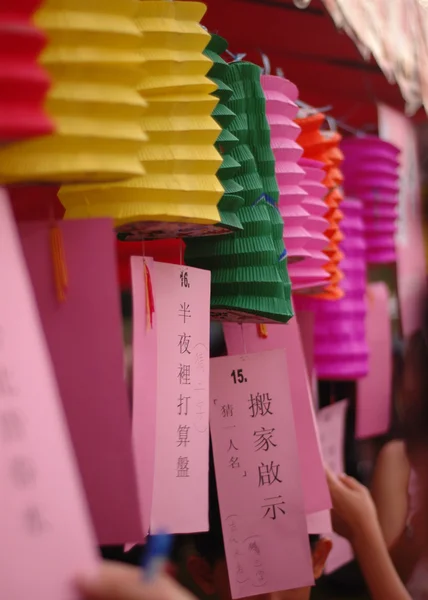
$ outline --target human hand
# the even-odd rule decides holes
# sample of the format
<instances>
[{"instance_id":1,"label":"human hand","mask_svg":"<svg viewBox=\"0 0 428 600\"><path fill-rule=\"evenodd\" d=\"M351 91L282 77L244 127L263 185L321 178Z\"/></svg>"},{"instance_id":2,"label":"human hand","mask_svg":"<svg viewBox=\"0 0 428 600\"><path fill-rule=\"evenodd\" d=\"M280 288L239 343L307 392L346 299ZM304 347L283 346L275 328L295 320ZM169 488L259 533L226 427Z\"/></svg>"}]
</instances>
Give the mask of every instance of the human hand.
<instances>
[{"instance_id":1,"label":"human hand","mask_svg":"<svg viewBox=\"0 0 428 600\"><path fill-rule=\"evenodd\" d=\"M379 524L375 506L369 490L353 478L346 475L335 476L329 469L326 469L327 480L331 496L333 506L332 513L332 520L333 528L335 532L351 541L359 534L365 531L379 528Z\"/></svg>"},{"instance_id":2,"label":"human hand","mask_svg":"<svg viewBox=\"0 0 428 600\"><path fill-rule=\"evenodd\" d=\"M107 562L102 567L98 577L88 579L84 577L77 580L77 588L83 600L195 600L192 595L166 575L159 576L154 582L145 583L140 569L121 564Z\"/></svg>"}]
</instances>

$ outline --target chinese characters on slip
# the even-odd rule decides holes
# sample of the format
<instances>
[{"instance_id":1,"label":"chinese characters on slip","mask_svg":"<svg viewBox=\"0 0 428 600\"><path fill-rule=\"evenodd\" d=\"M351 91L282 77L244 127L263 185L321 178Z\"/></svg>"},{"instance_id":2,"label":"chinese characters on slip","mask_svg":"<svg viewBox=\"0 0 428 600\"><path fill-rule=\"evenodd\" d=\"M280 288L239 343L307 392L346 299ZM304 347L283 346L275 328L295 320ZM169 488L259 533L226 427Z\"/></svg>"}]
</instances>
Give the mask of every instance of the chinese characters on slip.
<instances>
[{"instance_id":1,"label":"chinese characters on slip","mask_svg":"<svg viewBox=\"0 0 428 600\"><path fill-rule=\"evenodd\" d=\"M211 359L210 400L211 404L210 421L216 476L223 532L232 596L238 598L311 585L313 581L310 553L300 478L297 447L287 374L285 354L282 349L258 354Z\"/></svg>"},{"instance_id":2,"label":"chinese characters on slip","mask_svg":"<svg viewBox=\"0 0 428 600\"><path fill-rule=\"evenodd\" d=\"M157 387L155 465L151 527L153 531L160 528L172 533L187 533L208 530L208 459L209 437L209 354L210 312L210 273L199 269L154 262L154 296L157 327Z\"/></svg>"},{"instance_id":3,"label":"chinese characters on slip","mask_svg":"<svg viewBox=\"0 0 428 600\"><path fill-rule=\"evenodd\" d=\"M72 583L76 574L96 568L95 544L84 497L71 446L52 367L23 258L7 197L0 191L0 256L3 292L0 296L0 458L1 469L0 534L4 550L0 562L0 577L2 596L9 599L36 597L45 600L77 600ZM64 554L64 539L68 551Z\"/></svg>"},{"instance_id":4,"label":"chinese characters on slip","mask_svg":"<svg viewBox=\"0 0 428 600\"><path fill-rule=\"evenodd\" d=\"M288 384L290 391L297 442L302 486L306 513L309 515L322 510L330 510L331 502L326 480L316 428L316 423L302 340L297 320L293 318L287 325L277 324L267 326L267 337L263 338L258 335L257 326L253 324L243 324L225 323L223 327L226 344L229 355L241 354L245 351L251 353L280 349L285 349L285 357L288 373Z\"/></svg>"},{"instance_id":5,"label":"chinese characters on slip","mask_svg":"<svg viewBox=\"0 0 428 600\"><path fill-rule=\"evenodd\" d=\"M107 219L62 220L59 225L69 282L65 302L58 302L52 265L51 230L52 224L48 221L21 222L18 227L21 242L47 344L56 376L59 392L97 539L99 545L121 544L130 539L141 539L142 531L138 503L137 485L130 433L130 407L124 378L122 324L117 285L115 243L111 221ZM97 239L97 252L93 252L94 239Z\"/></svg>"},{"instance_id":6,"label":"chinese characters on slip","mask_svg":"<svg viewBox=\"0 0 428 600\"><path fill-rule=\"evenodd\" d=\"M342 400L324 408L319 411L317 417L318 428L322 454L325 463L334 474L338 475L344 472L344 452L346 417L348 404L348 400ZM351 546L345 538L341 537L334 533L329 532L328 537L332 538L333 543L333 547L327 562L325 571L327 574L336 570L353 559L353 554Z\"/></svg>"}]
</instances>

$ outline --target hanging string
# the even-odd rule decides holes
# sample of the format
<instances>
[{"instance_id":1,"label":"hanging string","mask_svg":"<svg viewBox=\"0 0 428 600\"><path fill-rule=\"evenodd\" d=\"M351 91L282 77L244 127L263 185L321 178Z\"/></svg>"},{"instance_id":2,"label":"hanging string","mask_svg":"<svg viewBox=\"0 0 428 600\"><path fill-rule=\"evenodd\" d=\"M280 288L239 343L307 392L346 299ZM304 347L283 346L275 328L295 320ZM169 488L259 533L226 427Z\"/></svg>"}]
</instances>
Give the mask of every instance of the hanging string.
<instances>
[{"instance_id":1,"label":"hanging string","mask_svg":"<svg viewBox=\"0 0 428 600\"><path fill-rule=\"evenodd\" d=\"M68 287L68 273L65 254L62 231L61 230L55 221L50 228L50 245L56 293L58 301L62 303L66 300L66 294Z\"/></svg>"},{"instance_id":2,"label":"hanging string","mask_svg":"<svg viewBox=\"0 0 428 600\"><path fill-rule=\"evenodd\" d=\"M143 271L145 292L146 325L146 329L149 330L153 328L153 315L155 310L154 303L154 299L152 283L150 271L146 260L145 249L145 240L142 240Z\"/></svg>"},{"instance_id":3,"label":"hanging string","mask_svg":"<svg viewBox=\"0 0 428 600\"><path fill-rule=\"evenodd\" d=\"M331 382L330 387L330 395L329 404L331 405L335 404L337 397L336 390L336 386L334 382Z\"/></svg>"},{"instance_id":4,"label":"hanging string","mask_svg":"<svg viewBox=\"0 0 428 600\"><path fill-rule=\"evenodd\" d=\"M244 53L233 54L230 50L226 49L226 53L230 58L231 56L232 60L231 62L241 62L246 56L246 54Z\"/></svg>"},{"instance_id":5,"label":"hanging string","mask_svg":"<svg viewBox=\"0 0 428 600\"><path fill-rule=\"evenodd\" d=\"M153 315L155 311L153 289L152 285L152 281L150 271L145 258L143 258L144 279L145 285L146 314L146 329L149 330L153 328Z\"/></svg>"},{"instance_id":6,"label":"hanging string","mask_svg":"<svg viewBox=\"0 0 428 600\"><path fill-rule=\"evenodd\" d=\"M247 354L247 351L245 338L244 333L243 325L241 322L240 326L241 330L242 341L244 352L244 354Z\"/></svg>"}]
</instances>

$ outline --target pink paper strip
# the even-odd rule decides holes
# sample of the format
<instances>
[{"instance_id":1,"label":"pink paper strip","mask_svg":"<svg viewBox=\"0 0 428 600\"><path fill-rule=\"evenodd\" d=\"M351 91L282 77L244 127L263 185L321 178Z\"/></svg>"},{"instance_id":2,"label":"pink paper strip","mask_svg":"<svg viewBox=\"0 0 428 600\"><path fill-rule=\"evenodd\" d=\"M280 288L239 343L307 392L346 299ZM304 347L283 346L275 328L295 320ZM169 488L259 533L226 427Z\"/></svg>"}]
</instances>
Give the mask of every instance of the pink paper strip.
<instances>
[{"instance_id":1,"label":"pink paper strip","mask_svg":"<svg viewBox=\"0 0 428 600\"><path fill-rule=\"evenodd\" d=\"M245 352L252 353L285 348L286 362L283 366L287 368L295 424L300 468L306 513L310 513L331 508L331 502L324 471L317 435L310 388L306 367L302 343L296 319L292 319L287 325L267 325L268 338L261 338L258 334L258 330L256 324L246 324L242 325L227 323L223 325L225 339L229 355L235 355Z\"/></svg>"},{"instance_id":2,"label":"pink paper strip","mask_svg":"<svg viewBox=\"0 0 428 600\"><path fill-rule=\"evenodd\" d=\"M296 318L300 334L301 341L303 348L306 365L310 380L312 380L314 372L314 336L315 316L313 312L309 311L296 311Z\"/></svg>"},{"instance_id":3,"label":"pink paper strip","mask_svg":"<svg viewBox=\"0 0 428 600\"><path fill-rule=\"evenodd\" d=\"M0 533L3 549L0 565L1 596L8 599L34 598L46 600L78 600L72 582L78 573L93 572L96 568L95 541L50 359L14 221L7 197L0 191L0 256L3 292L0 296L0 436L1 489Z\"/></svg>"},{"instance_id":4,"label":"pink paper strip","mask_svg":"<svg viewBox=\"0 0 428 600\"><path fill-rule=\"evenodd\" d=\"M395 145L400 151L399 159L400 163L400 183L398 231L396 236L397 252L397 280L401 323L403 335L407 338L421 326L421 309L420 302L426 283L426 262L422 227L423 221L421 202L421 178L418 154L418 138L416 130L412 122L401 113L385 105L378 105L379 123L380 136L385 140Z\"/></svg>"},{"instance_id":5,"label":"pink paper strip","mask_svg":"<svg viewBox=\"0 0 428 600\"><path fill-rule=\"evenodd\" d=\"M391 328L389 314L389 292L385 283L374 283L369 286L368 291L366 326L366 333L369 350L369 372L367 376L357 382L356 439L363 439L385 434L389 429L391 416L392 370L391 343Z\"/></svg>"},{"instance_id":6,"label":"pink paper strip","mask_svg":"<svg viewBox=\"0 0 428 600\"><path fill-rule=\"evenodd\" d=\"M161 529L173 533L188 533L208 530L209 406L209 345L210 323L210 272L203 270L162 263L155 263L154 273L155 307L157 323L158 362L157 377L157 415L154 486L151 525L152 532Z\"/></svg>"},{"instance_id":7,"label":"pink paper strip","mask_svg":"<svg viewBox=\"0 0 428 600\"><path fill-rule=\"evenodd\" d=\"M156 311L153 315L152 327L148 326L147 321L146 289L144 267L144 262L149 271L151 282L154 277L154 262L152 258L134 257L131 260L132 287L133 297L133 412L132 416L133 442L139 492L140 510L145 536L149 531L152 507L155 460L156 422L157 374L157 338Z\"/></svg>"},{"instance_id":8,"label":"pink paper strip","mask_svg":"<svg viewBox=\"0 0 428 600\"><path fill-rule=\"evenodd\" d=\"M297 447L284 349L262 353L212 359L210 387L211 411L210 422L219 502L232 597L240 598L313 585L313 576L300 477Z\"/></svg>"},{"instance_id":9,"label":"pink paper strip","mask_svg":"<svg viewBox=\"0 0 428 600\"><path fill-rule=\"evenodd\" d=\"M332 530L331 515L330 510L325 510L323 511L315 512L307 515L307 522L308 534L322 534L327 535L331 538Z\"/></svg>"},{"instance_id":10,"label":"pink paper strip","mask_svg":"<svg viewBox=\"0 0 428 600\"><path fill-rule=\"evenodd\" d=\"M344 472L344 451L345 435L346 415L348 404L348 400L343 400L320 410L317 416L318 427L322 451L325 463L336 476ZM325 532L333 540L333 547L327 562L325 572L327 574L331 573L353 560L353 553L352 548L348 541L335 533Z\"/></svg>"},{"instance_id":11,"label":"pink paper strip","mask_svg":"<svg viewBox=\"0 0 428 600\"><path fill-rule=\"evenodd\" d=\"M99 544L119 544L141 539L142 534L131 440L131 425L129 405L124 374L124 354L118 288L114 233L110 220L58 221L62 233L69 283L66 300L60 304L55 293L52 252L50 244L50 224L46 222L21 223L19 227L22 244L56 374L63 404Z\"/></svg>"}]
</instances>

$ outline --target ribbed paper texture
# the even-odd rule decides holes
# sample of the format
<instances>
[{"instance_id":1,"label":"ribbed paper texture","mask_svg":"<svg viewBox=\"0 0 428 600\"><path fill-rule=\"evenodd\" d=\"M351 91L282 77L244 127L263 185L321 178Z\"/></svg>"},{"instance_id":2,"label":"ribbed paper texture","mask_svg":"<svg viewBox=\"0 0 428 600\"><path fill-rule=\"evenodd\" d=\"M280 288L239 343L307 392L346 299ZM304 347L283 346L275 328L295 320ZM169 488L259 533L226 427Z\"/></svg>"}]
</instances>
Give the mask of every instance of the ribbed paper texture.
<instances>
[{"instance_id":1,"label":"ribbed paper texture","mask_svg":"<svg viewBox=\"0 0 428 600\"><path fill-rule=\"evenodd\" d=\"M326 218L326 205L324 200L327 190L322 182L325 176L323 162L303 158L298 162L304 172L304 177L299 186L307 193L303 199L302 204L308 215L305 226L310 236L305 248L310 256L302 262L291 266L290 271L293 284L293 291L300 293L314 293L322 290L328 280L329 274L325 268L329 259L325 251L329 242L324 232L328 229L328 222Z\"/></svg>"},{"instance_id":2,"label":"ribbed paper texture","mask_svg":"<svg viewBox=\"0 0 428 600\"><path fill-rule=\"evenodd\" d=\"M305 248L310 235L305 226L309 214L303 207L303 203L306 193L299 185L304 176L304 171L298 164L298 157L297 153L290 154L290 143L294 143L300 131L299 127L292 121L298 110L297 106L292 99L296 92L296 87L286 79L277 76L263 75L261 80L266 99L267 118L271 131L271 143L275 159L275 171L280 194L279 199L279 209L284 222L283 236L288 258L290 276L293 285L292 271L294 262L304 260L309 254Z\"/></svg>"},{"instance_id":3,"label":"ribbed paper texture","mask_svg":"<svg viewBox=\"0 0 428 600\"><path fill-rule=\"evenodd\" d=\"M216 175L223 160L214 146L222 129L212 116L219 100L211 94L217 90L217 85L206 76L214 63L202 53L211 38L199 23L206 9L203 4L196 2L171 2L158 0L139 2L135 23L139 34L138 51L141 63L138 90L147 101L147 108L136 124L147 133L148 141L139 145L138 152L143 175L111 184L80 186L65 186L61 189L60 198L66 208L66 218L85 218L106 215L113 217L120 239L133 240L211 234L223 231L218 226L220 215L217 207L224 190Z\"/></svg>"},{"instance_id":4,"label":"ribbed paper texture","mask_svg":"<svg viewBox=\"0 0 428 600\"><path fill-rule=\"evenodd\" d=\"M217 176L224 189L224 193L218 205L221 220L218 226L239 231L242 227L237 211L243 206L244 201L240 194L242 187L234 178L241 165L231 156L224 153L230 150L239 143L238 138L228 131L236 116L234 112L224 104L232 96L232 90L224 81L229 66L220 55L224 53L227 48L227 42L219 36L214 34L204 52L205 56L210 59L213 64L207 76L217 85L217 90L211 93L220 100L214 110L212 116L222 129L216 143L216 148L223 157L223 161L217 172Z\"/></svg>"},{"instance_id":5,"label":"ribbed paper texture","mask_svg":"<svg viewBox=\"0 0 428 600\"><path fill-rule=\"evenodd\" d=\"M1 33L0 40L0 142L2 144L26 138L49 134L53 131L54 124L45 113L44 106L46 95L50 85L50 79L45 69L38 64L38 58L46 42L46 35L34 25L32 17L39 4L38 0L27 1L17 0L8 9L5 2L0 10Z\"/></svg>"},{"instance_id":6,"label":"ribbed paper texture","mask_svg":"<svg viewBox=\"0 0 428 600\"><path fill-rule=\"evenodd\" d=\"M367 261L373 264L383 264L395 262L396 258L395 237L397 226L397 220L399 189L399 164L398 160L399 150L391 144L373 136L362 138L348 139L343 141L341 146L345 156L343 170L346 177L345 184L345 193L358 197L363 203L363 218L364 218Z\"/></svg>"},{"instance_id":7,"label":"ribbed paper texture","mask_svg":"<svg viewBox=\"0 0 428 600\"><path fill-rule=\"evenodd\" d=\"M343 274L339 266L342 255L339 245L343 238L340 228L340 222L343 216L338 208L342 197L339 189L343 179L340 167L344 157L339 148L340 135L334 132L320 130L324 120L324 114L317 113L295 120L302 130L298 140L304 150L303 156L308 159L316 160L322 162L324 166L325 175L322 183L327 187L327 194L324 199L326 206L325 217L329 223L325 232L328 242L326 249L328 260L324 268L328 274L328 279L323 291L317 293L317 297L325 299L336 300L343 296L343 290L341 290L340 283L343 278Z\"/></svg>"},{"instance_id":8,"label":"ribbed paper texture","mask_svg":"<svg viewBox=\"0 0 428 600\"><path fill-rule=\"evenodd\" d=\"M212 280L211 306L213 319L235 321L286 322L292 315L289 280L283 240L283 222L278 209L278 187L275 176L275 162L270 143L270 130L266 115L266 104L260 82L260 68L249 63L234 63L229 66L225 82L234 93L226 103L227 107L237 115L228 129L238 138L239 144L230 150L229 154L240 166L234 180L241 185L244 205L238 212L244 230L223 237L188 240L186 244L185 261L190 265L211 270Z\"/></svg>"},{"instance_id":9,"label":"ribbed paper texture","mask_svg":"<svg viewBox=\"0 0 428 600\"><path fill-rule=\"evenodd\" d=\"M342 204L344 216L341 227L345 235L342 245L345 256L341 264L345 276L342 282L342 288L345 293L345 298L333 301L299 297L296 301L296 310L310 310L315 312L315 332L314 347L315 367L318 378L330 380L355 380L366 376L368 372L368 351L365 322L367 309L366 302L366 259L362 201L354 199L346 198Z\"/></svg>"},{"instance_id":10,"label":"ribbed paper texture","mask_svg":"<svg viewBox=\"0 0 428 600\"><path fill-rule=\"evenodd\" d=\"M0 182L7 183L31 181L36 182L107 181L141 174L143 169L138 157L138 151L145 136L139 122L145 104L137 90L141 67L141 56L138 50L140 35L134 19L135 3L131 0L46 0L35 15L34 22L47 37L48 43L40 56L40 62L49 74L52 82L44 107L56 126L53 134L0 148Z\"/></svg>"}]
</instances>

